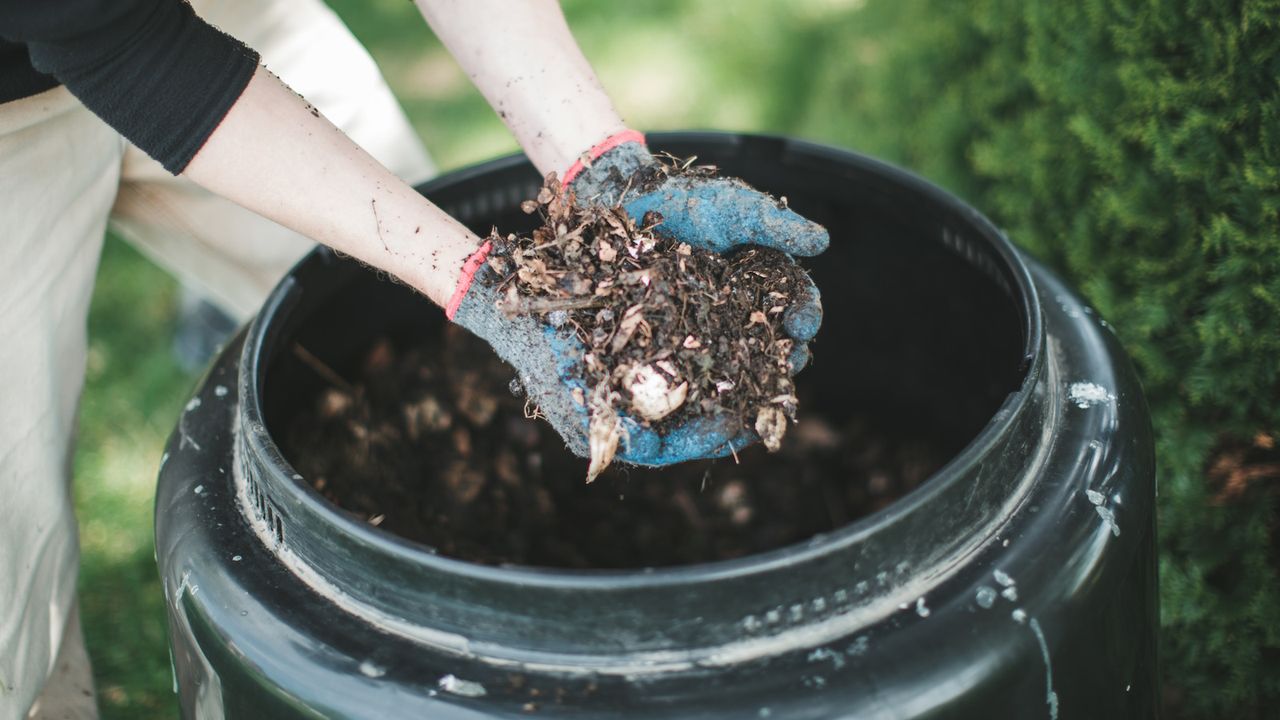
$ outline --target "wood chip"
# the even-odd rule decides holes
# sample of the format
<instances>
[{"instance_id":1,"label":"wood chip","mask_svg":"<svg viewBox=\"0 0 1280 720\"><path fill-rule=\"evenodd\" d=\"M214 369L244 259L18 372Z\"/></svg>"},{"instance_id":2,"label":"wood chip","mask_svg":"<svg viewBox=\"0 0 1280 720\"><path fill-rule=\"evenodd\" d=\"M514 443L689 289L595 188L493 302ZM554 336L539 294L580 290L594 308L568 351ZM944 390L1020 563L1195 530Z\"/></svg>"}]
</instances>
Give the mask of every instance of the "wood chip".
<instances>
[{"instance_id":1,"label":"wood chip","mask_svg":"<svg viewBox=\"0 0 1280 720\"><path fill-rule=\"evenodd\" d=\"M642 305L637 304L627 309L624 314L610 347L610 352L616 354L630 341L644 320Z\"/></svg>"}]
</instances>

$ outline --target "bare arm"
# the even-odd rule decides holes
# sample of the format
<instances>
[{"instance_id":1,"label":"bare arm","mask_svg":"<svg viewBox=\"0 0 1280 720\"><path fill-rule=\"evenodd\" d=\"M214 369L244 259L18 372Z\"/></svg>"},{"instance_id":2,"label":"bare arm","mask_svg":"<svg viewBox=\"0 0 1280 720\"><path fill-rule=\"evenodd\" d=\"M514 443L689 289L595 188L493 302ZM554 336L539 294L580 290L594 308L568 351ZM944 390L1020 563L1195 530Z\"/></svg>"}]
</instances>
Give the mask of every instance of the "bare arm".
<instances>
[{"instance_id":1,"label":"bare arm","mask_svg":"<svg viewBox=\"0 0 1280 720\"><path fill-rule=\"evenodd\" d=\"M464 261L481 244L478 238L387 170L272 74L260 66L240 97L182 174L200 185L300 233L398 277L444 307L455 290Z\"/></svg>"},{"instance_id":2,"label":"bare arm","mask_svg":"<svg viewBox=\"0 0 1280 720\"><path fill-rule=\"evenodd\" d=\"M564 172L584 151L627 128L571 34L557 0L415 0L425 19L516 137L538 170Z\"/></svg>"}]
</instances>

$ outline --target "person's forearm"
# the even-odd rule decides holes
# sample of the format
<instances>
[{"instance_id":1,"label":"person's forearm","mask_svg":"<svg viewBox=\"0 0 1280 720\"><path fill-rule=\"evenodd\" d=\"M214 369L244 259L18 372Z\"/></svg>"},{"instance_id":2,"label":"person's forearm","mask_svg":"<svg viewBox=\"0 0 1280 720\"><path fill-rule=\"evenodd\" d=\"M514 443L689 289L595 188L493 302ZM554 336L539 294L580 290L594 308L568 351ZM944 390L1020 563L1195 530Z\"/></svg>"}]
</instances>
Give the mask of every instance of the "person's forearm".
<instances>
[{"instance_id":1,"label":"person's forearm","mask_svg":"<svg viewBox=\"0 0 1280 720\"><path fill-rule=\"evenodd\" d=\"M204 187L300 233L398 277L443 307L455 290L463 263L480 242L474 235L391 173L267 70L259 67L246 89L182 174Z\"/></svg>"},{"instance_id":2,"label":"person's forearm","mask_svg":"<svg viewBox=\"0 0 1280 720\"><path fill-rule=\"evenodd\" d=\"M627 128L568 29L557 0L415 0L428 23L512 132L540 172L562 172L595 144Z\"/></svg>"}]
</instances>

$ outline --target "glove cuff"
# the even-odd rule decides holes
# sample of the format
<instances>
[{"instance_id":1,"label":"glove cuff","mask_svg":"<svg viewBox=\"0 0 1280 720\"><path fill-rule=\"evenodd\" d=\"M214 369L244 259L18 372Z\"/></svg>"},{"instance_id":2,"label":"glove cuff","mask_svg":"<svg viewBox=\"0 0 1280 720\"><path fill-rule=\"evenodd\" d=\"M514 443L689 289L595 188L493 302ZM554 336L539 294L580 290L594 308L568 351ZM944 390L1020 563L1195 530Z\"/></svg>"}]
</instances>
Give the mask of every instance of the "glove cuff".
<instances>
[{"instance_id":1,"label":"glove cuff","mask_svg":"<svg viewBox=\"0 0 1280 720\"><path fill-rule=\"evenodd\" d=\"M592 162L616 147L626 143L637 143L643 147L647 145L644 134L636 130L626 129L607 138L594 146L584 154L585 160L581 157L577 160L565 171L562 181L565 185L571 184L582 172L590 167Z\"/></svg>"},{"instance_id":2,"label":"glove cuff","mask_svg":"<svg viewBox=\"0 0 1280 720\"><path fill-rule=\"evenodd\" d=\"M465 262L457 286L445 309L447 319L452 322L473 282L475 274L483 265L492 247L492 243L486 240Z\"/></svg>"}]
</instances>

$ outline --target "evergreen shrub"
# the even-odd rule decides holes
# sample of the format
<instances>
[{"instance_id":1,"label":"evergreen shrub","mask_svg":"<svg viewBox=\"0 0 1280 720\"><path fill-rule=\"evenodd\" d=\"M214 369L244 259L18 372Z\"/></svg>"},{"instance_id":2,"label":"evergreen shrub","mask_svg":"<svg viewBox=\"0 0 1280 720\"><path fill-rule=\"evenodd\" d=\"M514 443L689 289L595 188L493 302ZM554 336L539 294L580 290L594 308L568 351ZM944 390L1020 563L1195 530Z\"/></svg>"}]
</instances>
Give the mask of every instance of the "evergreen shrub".
<instances>
[{"instance_id":1,"label":"evergreen shrub","mask_svg":"<svg viewBox=\"0 0 1280 720\"><path fill-rule=\"evenodd\" d=\"M809 28L802 42L812 61L812 98L792 130L887 157L948 186L994 219L1020 245L1070 278L1109 320L1138 367L1151 406L1157 440L1162 654L1166 707L1176 717L1263 717L1280 705L1280 390L1280 3L1276 0L1080 0L1076 2L869 0Z\"/></svg>"}]
</instances>

